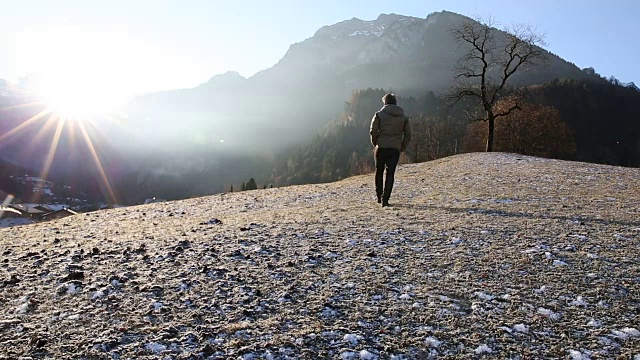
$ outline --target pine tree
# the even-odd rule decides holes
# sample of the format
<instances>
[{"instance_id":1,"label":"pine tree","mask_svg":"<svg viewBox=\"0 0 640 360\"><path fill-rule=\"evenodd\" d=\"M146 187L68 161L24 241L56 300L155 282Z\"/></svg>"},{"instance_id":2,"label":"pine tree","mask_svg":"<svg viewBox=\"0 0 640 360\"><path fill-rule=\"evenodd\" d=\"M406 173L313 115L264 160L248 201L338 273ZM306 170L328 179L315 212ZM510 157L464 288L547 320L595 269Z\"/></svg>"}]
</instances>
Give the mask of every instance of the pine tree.
<instances>
[{"instance_id":1,"label":"pine tree","mask_svg":"<svg viewBox=\"0 0 640 360\"><path fill-rule=\"evenodd\" d=\"M255 190L257 189L257 185L255 180L253 179L255 178L251 178L247 184L246 185L246 190Z\"/></svg>"}]
</instances>

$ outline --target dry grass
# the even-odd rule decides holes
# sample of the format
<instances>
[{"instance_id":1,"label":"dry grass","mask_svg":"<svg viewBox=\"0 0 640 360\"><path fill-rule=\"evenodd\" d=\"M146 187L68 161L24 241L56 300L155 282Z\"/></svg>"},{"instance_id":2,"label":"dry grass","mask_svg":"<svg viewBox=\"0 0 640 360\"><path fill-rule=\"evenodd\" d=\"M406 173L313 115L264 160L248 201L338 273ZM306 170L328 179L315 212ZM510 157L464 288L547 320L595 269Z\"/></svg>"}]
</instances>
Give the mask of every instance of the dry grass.
<instances>
[{"instance_id":1,"label":"dry grass","mask_svg":"<svg viewBox=\"0 0 640 360\"><path fill-rule=\"evenodd\" d=\"M358 176L336 183L243 192L84 214L52 222L0 230L0 281L16 275L20 281L0 287L0 352L7 359L22 356L37 358L234 358L251 355L279 358L336 358L365 350L381 358L471 358L486 345L499 358L564 358L577 353L594 358L631 358L640 352L640 338L634 335L640 324L640 170L542 159L507 154L467 154L399 168L391 208L382 209L375 202L371 175ZM71 281L69 275L82 270L83 278ZM213 218L222 220L222 224L208 223Z\"/></svg>"}]
</instances>

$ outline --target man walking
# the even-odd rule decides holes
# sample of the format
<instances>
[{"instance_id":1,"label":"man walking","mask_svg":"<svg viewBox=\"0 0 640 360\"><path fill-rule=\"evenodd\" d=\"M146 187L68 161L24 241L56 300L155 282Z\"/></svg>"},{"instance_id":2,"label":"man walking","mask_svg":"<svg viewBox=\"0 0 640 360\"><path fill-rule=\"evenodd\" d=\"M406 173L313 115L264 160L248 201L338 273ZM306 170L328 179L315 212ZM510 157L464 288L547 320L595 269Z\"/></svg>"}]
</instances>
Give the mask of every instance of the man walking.
<instances>
[{"instance_id":1,"label":"man walking","mask_svg":"<svg viewBox=\"0 0 640 360\"><path fill-rule=\"evenodd\" d=\"M389 206L389 200L393 186L395 170L399 160L400 153L405 150L411 138L411 131L409 123L409 118L404 114L404 110L397 105L396 96L387 92L382 99L384 106L374 114L371 124L370 129L371 142L374 147L375 160L376 168L375 181L377 200L384 207ZM383 188L383 174L386 166L386 177Z\"/></svg>"}]
</instances>

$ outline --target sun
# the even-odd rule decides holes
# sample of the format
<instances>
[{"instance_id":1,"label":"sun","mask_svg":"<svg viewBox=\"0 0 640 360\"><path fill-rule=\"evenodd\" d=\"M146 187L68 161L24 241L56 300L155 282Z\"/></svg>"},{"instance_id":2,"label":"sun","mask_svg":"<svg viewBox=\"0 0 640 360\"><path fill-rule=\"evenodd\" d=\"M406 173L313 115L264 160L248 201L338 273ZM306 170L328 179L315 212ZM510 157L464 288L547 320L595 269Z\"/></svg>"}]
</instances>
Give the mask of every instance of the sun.
<instances>
[{"instance_id":1,"label":"sun","mask_svg":"<svg viewBox=\"0 0 640 360\"><path fill-rule=\"evenodd\" d=\"M23 119L15 126L0 134L0 147L6 142L10 142L27 129L33 129L30 140L24 149L29 153L33 153L34 146L39 145L48 134L52 135L51 142L40 172L39 178L47 180L62 137L66 134L71 144L77 143L78 134L83 141L96 167L107 198L113 203L117 203L117 199L101 161L99 144L94 144L95 133L101 133L101 129L96 126L97 119L112 120L108 113L118 103L113 91L97 86L98 82L87 82L69 72L65 77L52 82L52 78L43 78L39 81L40 85L34 93L39 100L1 108L0 111L8 113L16 109L33 109L34 116ZM41 196L36 194L31 200L37 203Z\"/></svg>"},{"instance_id":2,"label":"sun","mask_svg":"<svg viewBox=\"0 0 640 360\"><path fill-rule=\"evenodd\" d=\"M117 203L117 198L107 172L103 166L102 155L105 151L104 145L110 141L103 130L118 125L124 108L132 95L131 90L138 73L131 64L131 54L134 49L125 32L112 31L90 32L71 27L51 27L44 31L24 31L16 39L18 59L28 74L22 86L25 102L0 108L0 120L5 114L12 113L16 118L29 113L14 126L0 134L0 147L18 140L27 133L31 137L22 149L27 157L47 146L47 138L51 139L39 174L40 178L47 180L60 144L68 145L74 151L87 151L98 171L97 178L108 202ZM72 147L84 141L85 148ZM34 194L34 203L39 199ZM102 141L96 141L99 136Z\"/></svg>"},{"instance_id":3,"label":"sun","mask_svg":"<svg viewBox=\"0 0 640 360\"><path fill-rule=\"evenodd\" d=\"M114 88L106 83L100 81L94 76L86 76L86 74L70 72L70 73L44 78L38 91L38 95L42 100L46 104L50 107L51 111L57 115L72 120L82 120L94 118L99 115L106 115L116 111L118 107L124 103L124 97L118 95L121 89Z\"/></svg>"},{"instance_id":4,"label":"sun","mask_svg":"<svg viewBox=\"0 0 640 360\"><path fill-rule=\"evenodd\" d=\"M18 59L36 80L34 84L29 84L29 90L59 115L71 117L79 117L110 112L125 102L125 96L131 96L132 84L136 83L137 75L130 53L135 49L126 32L118 30L90 31L70 26L53 27L43 31L25 31L18 39Z\"/></svg>"}]
</instances>

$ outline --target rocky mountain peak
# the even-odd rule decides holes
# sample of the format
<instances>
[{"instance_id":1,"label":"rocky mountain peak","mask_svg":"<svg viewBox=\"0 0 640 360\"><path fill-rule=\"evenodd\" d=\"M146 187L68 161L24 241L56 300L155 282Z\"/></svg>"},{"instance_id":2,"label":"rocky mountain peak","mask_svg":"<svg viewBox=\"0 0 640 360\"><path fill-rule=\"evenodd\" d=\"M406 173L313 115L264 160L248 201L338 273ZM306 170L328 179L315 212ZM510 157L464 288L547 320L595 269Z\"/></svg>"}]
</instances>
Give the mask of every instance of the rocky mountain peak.
<instances>
[{"instance_id":1,"label":"rocky mountain peak","mask_svg":"<svg viewBox=\"0 0 640 360\"><path fill-rule=\"evenodd\" d=\"M395 21L402 19L407 18L407 16L404 16L393 13L389 13L391 14L380 14L376 20L374 22L379 24L383 24L387 25Z\"/></svg>"},{"instance_id":2,"label":"rocky mountain peak","mask_svg":"<svg viewBox=\"0 0 640 360\"><path fill-rule=\"evenodd\" d=\"M222 74L215 75L208 81L200 85L201 88L216 88L234 86L238 86L244 83L247 79L235 71L228 71Z\"/></svg>"},{"instance_id":3,"label":"rocky mountain peak","mask_svg":"<svg viewBox=\"0 0 640 360\"><path fill-rule=\"evenodd\" d=\"M404 22L414 20L418 20L419 18L412 17L394 14L380 14L377 19L369 21L362 20L354 17L354 18L320 28L314 35L313 39L318 39L323 40L328 38L333 40L346 39L357 37L380 37L388 27L397 22Z\"/></svg>"}]
</instances>

